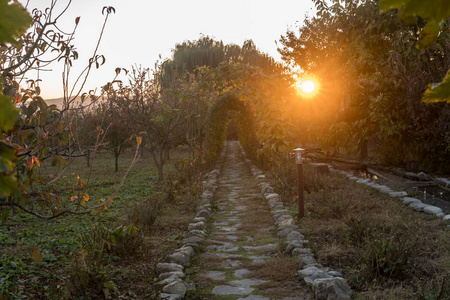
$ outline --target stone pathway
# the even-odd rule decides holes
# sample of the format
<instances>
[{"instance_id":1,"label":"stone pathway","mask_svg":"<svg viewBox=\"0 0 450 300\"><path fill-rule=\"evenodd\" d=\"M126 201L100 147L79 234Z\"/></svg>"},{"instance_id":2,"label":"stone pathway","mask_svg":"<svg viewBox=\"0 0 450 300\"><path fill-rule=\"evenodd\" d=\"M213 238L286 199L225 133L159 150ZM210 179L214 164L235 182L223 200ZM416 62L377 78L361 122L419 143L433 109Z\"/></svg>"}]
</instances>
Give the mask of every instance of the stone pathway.
<instances>
[{"instance_id":1,"label":"stone pathway","mask_svg":"<svg viewBox=\"0 0 450 300\"><path fill-rule=\"evenodd\" d=\"M190 280L196 284L196 293L188 299L247 299L251 300L286 299L312 299L310 289L300 282L295 274L298 269L298 262L293 257L282 255L279 244L280 240L277 236L272 216L270 214L268 205L260 191L257 179L253 177L241 154L238 142L227 142L225 162L219 181L219 186L212 206L213 210L208 227L208 238L204 244L204 252L198 256L198 261L193 268L186 270Z\"/></svg>"}]
</instances>

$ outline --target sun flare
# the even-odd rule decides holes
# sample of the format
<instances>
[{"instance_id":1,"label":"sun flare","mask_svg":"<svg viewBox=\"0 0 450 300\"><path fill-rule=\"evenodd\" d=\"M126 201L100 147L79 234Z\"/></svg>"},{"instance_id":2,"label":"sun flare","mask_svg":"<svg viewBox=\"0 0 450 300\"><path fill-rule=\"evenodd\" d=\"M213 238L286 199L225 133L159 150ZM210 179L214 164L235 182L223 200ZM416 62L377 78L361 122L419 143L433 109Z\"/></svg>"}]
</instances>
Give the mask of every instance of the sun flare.
<instances>
[{"instance_id":1,"label":"sun flare","mask_svg":"<svg viewBox=\"0 0 450 300\"><path fill-rule=\"evenodd\" d=\"M301 83L300 87L303 93L309 94L313 93L316 88L316 83L311 80L306 80Z\"/></svg>"},{"instance_id":2,"label":"sun flare","mask_svg":"<svg viewBox=\"0 0 450 300\"><path fill-rule=\"evenodd\" d=\"M295 85L296 90L299 95L306 98L310 98L316 95L318 91L318 84L316 80L310 78L308 79L303 78L305 79L301 80L299 79Z\"/></svg>"}]
</instances>

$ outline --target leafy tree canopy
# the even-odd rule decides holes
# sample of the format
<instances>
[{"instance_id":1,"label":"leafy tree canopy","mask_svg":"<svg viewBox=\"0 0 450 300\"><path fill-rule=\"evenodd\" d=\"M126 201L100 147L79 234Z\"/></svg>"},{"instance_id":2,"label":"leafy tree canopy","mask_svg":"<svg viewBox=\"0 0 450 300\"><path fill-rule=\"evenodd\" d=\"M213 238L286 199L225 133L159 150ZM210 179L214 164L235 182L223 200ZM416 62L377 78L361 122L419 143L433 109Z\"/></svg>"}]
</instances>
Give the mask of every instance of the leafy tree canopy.
<instances>
[{"instance_id":1,"label":"leafy tree canopy","mask_svg":"<svg viewBox=\"0 0 450 300\"><path fill-rule=\"evenodd\" d=\"M432 45L444 28L444 25L450 16L450 1L446 0L429 0L425 1L419 0L381 0L379 4L380 7L380 11L385 12L391 9L398 9L398 14L400 18L406 21L411 21L415 22L415 17L419 17L427 20L426 25L422 28L418 42L416 47L420 49L424 49ZM450 103L450 70L446 75L441 83L437 84L430 84L424 94L422 101L427 103L440 102L445 102Z\"/></svg>"}]
</instances>

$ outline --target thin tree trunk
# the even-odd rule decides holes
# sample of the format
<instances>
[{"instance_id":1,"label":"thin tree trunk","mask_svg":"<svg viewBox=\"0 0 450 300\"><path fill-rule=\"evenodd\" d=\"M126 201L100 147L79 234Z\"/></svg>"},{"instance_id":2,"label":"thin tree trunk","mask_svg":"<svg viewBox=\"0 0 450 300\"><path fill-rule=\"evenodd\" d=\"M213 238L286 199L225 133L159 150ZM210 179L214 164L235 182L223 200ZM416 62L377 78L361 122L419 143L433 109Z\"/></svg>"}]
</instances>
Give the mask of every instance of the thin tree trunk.
<instances>
[{"instance_id":1,"label":"thin tree trunk","mask_svg":"<svg viewBox=\"0 0 450 300\"><path fill-rule=\"evenodd\" d=\"M360 144L361 149L360 150L360 158L362 159L366 159L368 156L368 141L369 140L365 139L361 141Z\"/></svg>"}]
</instances>

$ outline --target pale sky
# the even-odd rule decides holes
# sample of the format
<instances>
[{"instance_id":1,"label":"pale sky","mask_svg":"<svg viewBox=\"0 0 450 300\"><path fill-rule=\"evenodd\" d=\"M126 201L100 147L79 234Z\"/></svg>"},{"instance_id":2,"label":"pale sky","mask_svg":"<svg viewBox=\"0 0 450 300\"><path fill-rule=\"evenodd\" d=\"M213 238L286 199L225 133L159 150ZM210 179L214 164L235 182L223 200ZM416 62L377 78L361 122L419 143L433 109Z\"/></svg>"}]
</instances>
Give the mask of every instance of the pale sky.
<instances>
[{"instance_id":1,"label":"pale sky","mask_svg":"<svg viewBox=\"0 0 450 300\"><path fill-rule=\"evenodd\" d=\"M72 31L77 16L81 16L74 43L80 55L79 60L74 63L71 76L73 82L78 74L86 65L95 47L103 22L102 7L113 6L116 10L116 14L111 14L98 52L106 56L106 63L100 69L92 71L84 91L97 88L112 80L115 74L115 67L130 69L135 64L153 68L160 54L163 60L171 57L174 46L185 41L199 39L201 35L209 36L222 41L226 44L233 43L241 46L246 39L252 39L260 51L270 54L277 61L281 60L275 43L288 29L303 24L305 16L313 14L313 4L311 0L229 0L225 1L205 0L93 0L73 0L69 9L57 23L60 28L68 32ZM44 99L62 97L62 65L55 63L51 68L52 72L41 72L41 88ZM49 6L51 0L29 0L28 9ZM59 0L58 12L69 0ZM36 75L30 73L29 78L36 79ZM21 0L22 5L27 0Z\"/></svg>"}]
</instances>

